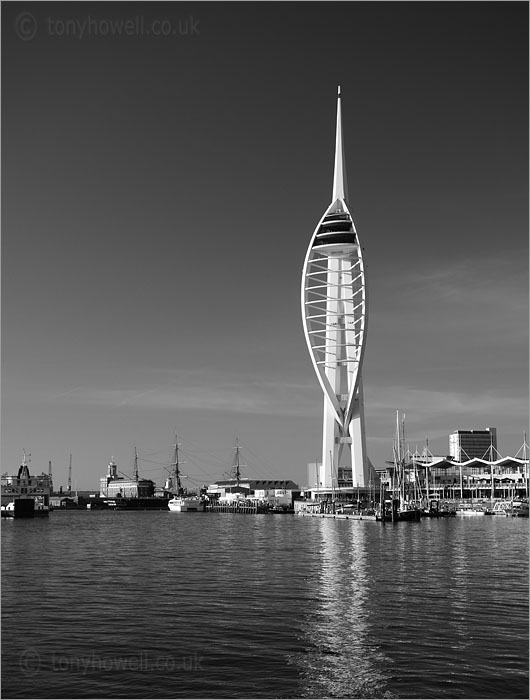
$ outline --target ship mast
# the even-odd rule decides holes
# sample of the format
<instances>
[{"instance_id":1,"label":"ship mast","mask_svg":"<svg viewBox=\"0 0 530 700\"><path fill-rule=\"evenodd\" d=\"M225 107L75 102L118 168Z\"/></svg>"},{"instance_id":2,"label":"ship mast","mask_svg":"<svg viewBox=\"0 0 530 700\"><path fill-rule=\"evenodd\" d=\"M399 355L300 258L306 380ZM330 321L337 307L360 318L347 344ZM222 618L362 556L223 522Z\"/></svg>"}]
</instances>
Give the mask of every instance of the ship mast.
<instances>
[{"instance_id":1,"label":"ship mast","mask_svg":"<svg viewBox=\"0 0 530 700\"><path fill-rule=\"evenodd\" d=\"M394 469L396 477L398 494L400 499L400 503L403 503L405 499L405 417L404 413L400 423L399 409L396 412L396 427L395 440L393 449L394 455Z\"/></svg>"},{"instance_id":2,"label":"ship mast","mask_svg":"<svg viewBox=\"0 0 530 700\"><path fill-rule=\"evenodd\" d=\"M239 487L241 475L240 470L240 461L239 456L240 450L237 436L236 439L236 445L235 449L236 453L235 458L235 470L236 486Z\"/></svg>"},{"instance_id":3,"label":"ship mast","mask_svg":"<svg viewBox=\"0 0 530 700\"><path fill-rule=\"evenodd\" d=\"M134 480L135 480L137 484L139 480L138 467L138 455L136 446L134 446L135 455L134 458Z\"/></svg>"},{"instance_id":4,"label":"ship mast","mask_svg":"<svg viewBox=\"0 0 530 700\"><path fill-rule=\"evenodd\" d=\"M179 455L178 450L179 446L177 436L176 434L175 438L175 442L174 449L175 447L174 458L174 462L172 466L176 467L175 468L175 481L177 489L177 495L180 496L182 495L182 488L180 475L179 460Z\"/></svg>"}]
</instances>

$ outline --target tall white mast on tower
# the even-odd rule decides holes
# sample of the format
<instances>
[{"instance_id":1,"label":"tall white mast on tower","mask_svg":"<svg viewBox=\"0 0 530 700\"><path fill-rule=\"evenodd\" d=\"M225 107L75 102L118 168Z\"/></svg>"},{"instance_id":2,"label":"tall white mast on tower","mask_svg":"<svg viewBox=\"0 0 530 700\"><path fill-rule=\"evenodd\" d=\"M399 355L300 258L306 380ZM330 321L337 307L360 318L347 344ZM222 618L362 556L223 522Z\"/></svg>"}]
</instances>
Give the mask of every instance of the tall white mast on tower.
<instances>
[{"instance_id":1,"label":"tall white mast on tower","mask_svg":"<svg viewBox=\"0 0 530 700\"><path fill-rule=\"evenodd\" d=\"M367 312L367 298L363 255L354 223L347 204L348 199L342 126L341 91L338 87L335 153L332 201L317 225L309 244L303 268L301 297L304 334L316 374L324 394L324 410L322 463L319 480L325 490L333 487L333 475L341 470L352 470L352 484L366 487L370 480L370 464L366 454L362 381L361 372L366 340Z\"/></svg>"}]
</instances>

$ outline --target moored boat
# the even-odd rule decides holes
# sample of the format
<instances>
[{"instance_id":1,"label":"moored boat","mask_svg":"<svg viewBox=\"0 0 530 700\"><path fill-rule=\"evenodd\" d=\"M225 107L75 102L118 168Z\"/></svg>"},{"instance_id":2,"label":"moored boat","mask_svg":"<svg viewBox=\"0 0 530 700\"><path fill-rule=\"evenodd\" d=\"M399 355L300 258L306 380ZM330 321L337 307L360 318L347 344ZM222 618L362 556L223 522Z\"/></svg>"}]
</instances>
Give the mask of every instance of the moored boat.
<instances>
[{"instance_id":1,"label":"moored boat","mask_svg":"<svg viewBox=\"0 0 530 700\"><path fill-rule=\"evenodd\" d=\"M421 508L413 502L409 502L398 499L388 499L383 502L383 508L379 505L373 512L377 520L382 521L390 521L394 522L401 521L419 521L422 515ZM372 513L366 513L368 516Z\"/></svg>"},{"instance_id":2,"label":"moored boat","mask_svg":"<svg viewBox=\"0 0 530 700\"><path fill-rule=\"evenodd\" d=\"M491 515L501 516L505 517L509 515L508 510L511 502L503 500L501 501L496 501L491 510Z\"/></svg>"},{"instance_id":3,"label":"moored boat","mask_svg":"<svg viewBox=\"0 0 530 700\"><path fill-rule=\"evenodd\" d=\"M168 503L168 510L175 512L196 512L204 510L205 503L199 496L193 495L191 496L174 496Z\"/></svg>"},{"instance_id":4,"label":"moored boat","mask_svg":"<svg viewBox=\"0 0 530 700\"><path fill-rule=\"evenodd\" d=\"M510 515L514 517L529 517L529 504L527 499L514 499L511 503Z\"/></svg>"},{"instance_id":5,"label":"moored boat","mask_svg":"<svg viewBox=\"0 0 530 700\"><path fill-rule=\"evenodd\" d=\"M393 447L393 482L392 493L393 497L389 503L385 501L384 514L379 514L382 519L396 521L419 521L423 512L416 498L416 494L411 493L410 464L407 463L405 448L405 434L404 417L400 420L399 411L396 411L396 429Z\"/></svg>"},{"instance_id":6,"label":"moored boat","mask_svg":"<svg viewBox=\"0 0 530 700\"><path fill-rule=\"evenodd\" d=\"M169 499L157 496L147 497L121 497L117 496L113 498L102 499L103 508L122 511L129 510L167 510L168 500Z\"/></svg>"},{"instance_id":7,"label":"moored boat","mask_svg":"<svg viewBox=\"0 0 530 700\"><path fill-rule=\"evenodd\" d=\"M1 506L1 517L14 517L15 513L15 505L14 501L13 501Z\"/></svg>"},{"instance_id":8,"label":"moored boat","mask_svg":"<svg viewBox=\"0 0 530 700\"><path fill-rule=\"evenodd\" d=\"M493 515L508 517L508 516L517 517L529 517L529 507L528 500L523 498L514 498L516 499L500 500L494 503L493 507L489 512Z\"/></svg>"},{"instance_id":9,"label":"moored boat","mask_svg":"<svg viewBox=\"0 0 530 700\"><path fill-rule=\"evenodd\" d=\"M483 516L486 514L486 510L481 506L474 506L466 504L462 504L456 508L456 515L463 516Z\"/></svg>"},{"instance_id":10,"label":"moored boat","mask_svg":"<svg viewBox=\"0 0 530 700\"><path fill-rule=\"evenodd\" d=\"M456 515L456 511L454 507L447 503L436 500L431 500L428 504L422 511L422 517L433 517L437 518L442 517L453 517Z\"/></svg>"},{"instance_id":11,"label":"moored boat","mask_svg":"<svg viewBox=\"0 0 530 700\"><path fill-rule=\"evenodd\" d=\"M421 509L413 503L405 502L401 502L398 507L397 512L397 519L400 521L419 520L421 516Z\"/></svg>"},{"instance_id":12,"label":"moored boat","mask_svg":"<svg viewBox=\"0 0 530 700\"><path fill-rule=\"evenodd\" d=\"M50 507L44 503L35 499L34 502L34 506L33 517L45 517L49 516Z\"/></svg>"}]
</instances>

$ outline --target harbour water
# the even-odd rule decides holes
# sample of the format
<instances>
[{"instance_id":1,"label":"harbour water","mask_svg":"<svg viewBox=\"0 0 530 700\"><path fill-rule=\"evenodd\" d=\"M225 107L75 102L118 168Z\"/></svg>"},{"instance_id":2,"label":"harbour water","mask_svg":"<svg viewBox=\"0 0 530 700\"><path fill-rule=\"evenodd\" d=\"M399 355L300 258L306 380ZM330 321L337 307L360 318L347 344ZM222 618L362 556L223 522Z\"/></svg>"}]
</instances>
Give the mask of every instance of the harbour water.
<instances>
[{"instance_id":1,"label":"harbour water","mask_svg":"<svg viewBox=\"0 0 530 700\"><path fill-rule=\"evenodd\" d=\"M295 517L291 515L182 514L164 512L53 512L48 519L3 521L2 526L2 698L528 698L528 519L495 517L430 519L384 525L378 522Z\"/></svg>"}]
</instances>

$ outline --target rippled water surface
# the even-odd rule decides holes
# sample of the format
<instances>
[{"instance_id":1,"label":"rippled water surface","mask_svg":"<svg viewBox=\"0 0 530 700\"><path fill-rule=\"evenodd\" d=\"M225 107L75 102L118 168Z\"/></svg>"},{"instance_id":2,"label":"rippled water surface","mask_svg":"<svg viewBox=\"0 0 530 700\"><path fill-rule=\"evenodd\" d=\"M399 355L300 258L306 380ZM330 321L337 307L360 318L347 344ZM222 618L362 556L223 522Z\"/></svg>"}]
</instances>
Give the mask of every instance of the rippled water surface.
<instances>
[{"instance_id":1,"label":"rippled water surface","mask_svg":"<svg viewBox=\"0 0 530 700\"><path fill-rule=\"evenodd\" d=\"M35 698L515 698L528 698L528 520L496 517L443 519L397 524L273 515L184 514L164 512L54 512L46 519L2 521L2 697Z\"/></svg>"}]
</instances>

